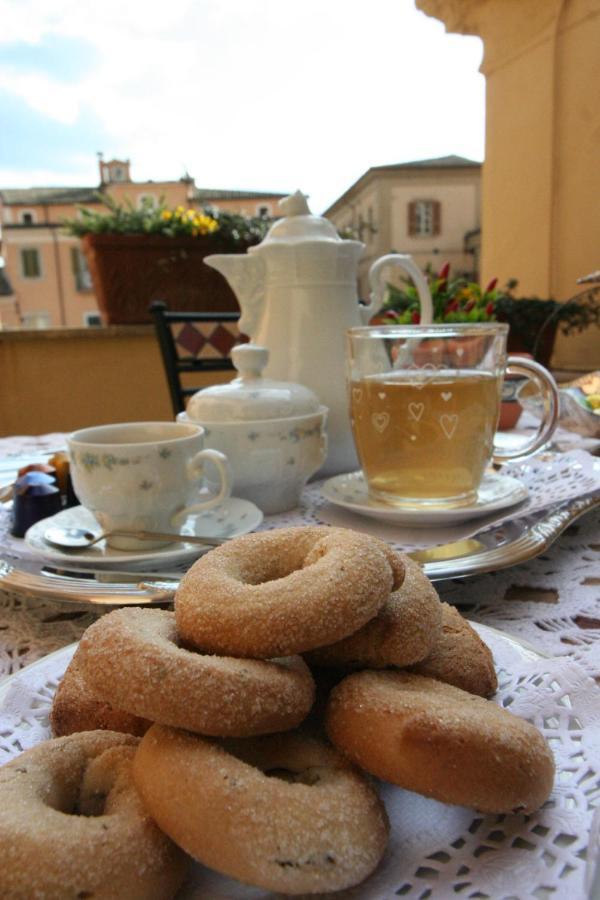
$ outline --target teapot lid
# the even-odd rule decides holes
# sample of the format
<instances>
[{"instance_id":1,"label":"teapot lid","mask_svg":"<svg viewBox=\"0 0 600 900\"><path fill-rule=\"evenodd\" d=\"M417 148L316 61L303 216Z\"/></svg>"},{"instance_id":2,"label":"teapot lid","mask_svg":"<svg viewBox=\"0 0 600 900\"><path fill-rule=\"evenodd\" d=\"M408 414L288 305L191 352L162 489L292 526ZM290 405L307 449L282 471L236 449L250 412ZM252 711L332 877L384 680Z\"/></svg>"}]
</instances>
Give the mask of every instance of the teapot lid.
<instances>
[{"instance_id":1,"label":"teapot lid","mask_svg":"<svg viewBox=\"0 0 600 900\"><path fill-rule=\"evenodd\" d=\"M307 241L322 240L340 242L342 241L335 227L328 219L312 214L307 202L307 196L298 190L293 194L280 200L278 204L283 214L270 228L262 242L257 246L249 248L250 253L258 252L267 245L280 242L291 243Z\"/></svg>"},{"instance_id":2,"label":"teapot lid","mask_svg":"<svg viewBox=\"0 0 600 900\"><path fill-rule=\"evenodd\" d=\"M249 343L234 346L231 353L233 363L239 375L229 383L216 385L200 390L191 397L186 410L189 419L202 424L207 423L267 420L306 415L319 411L320 403L315 393L306 387L291 382L271 380L263 377L262 373L268 361L268 348Z\"/></svg>"}]
</instances>

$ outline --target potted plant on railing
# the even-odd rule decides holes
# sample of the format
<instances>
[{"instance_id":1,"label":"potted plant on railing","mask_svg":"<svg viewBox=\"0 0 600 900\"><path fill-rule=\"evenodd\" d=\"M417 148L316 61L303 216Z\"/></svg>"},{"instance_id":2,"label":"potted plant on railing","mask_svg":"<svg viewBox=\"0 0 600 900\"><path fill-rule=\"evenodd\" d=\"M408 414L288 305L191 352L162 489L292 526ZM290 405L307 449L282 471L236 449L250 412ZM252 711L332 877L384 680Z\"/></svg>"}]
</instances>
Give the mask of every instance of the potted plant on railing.
<instances>
[{"instance_id":1,"label":"potted plant on railing","mask_svg":"<svg viewBox=\"0 0 600 900\"><path fill-rule=\"evenodd\" d=\"M513 279L498 296L495 303L495 314L497 319L508 323L510 328L509 333L508 348L510 352L528 352L539 362L545 366L549 365L557 332L567 335L580 332L593 325L600 326L600 289L598 285L585 289L564 302L534 297L514 297L514 291L518 283Z\"/></svg>"},{"instance_id":2,"label":"potted plant on railing","mask_svg":"<svg viewBox=\"0 0 600 900\"><path fill-rule=\"evenodd\" d=\"M100 311L106 324L136 324L150 321L148 307L153 300L165 300L171 308L180 311L236 311L240 308L231 289L220 273L204 264L204 257L214 253L241 252L262 240L270 223L264 217L249 218L208 207L201 209L169 208L162 202L157 205L145 201L136 209L129 201L121 205L102 194L101 199L106 210L99 212L82 207L78 217L62 223L68 233L80 237L92 279Z\"/></svg>"},{"instance_id":3,"label":"potted plant on railing","mask_svg":"<svg viewBox=\"0 0 600 900\"><path fill-rule=\"evenodd\" d=\"M462 277L450 277L450 267L447 262L437 275L430 269L426 271L432 297L435 322L481 322L498 320L509 323L508 349L510 353L525 352L544 365L549 366L556 331L567 335L584 330L593 325L600 326L600 285L595 284L562 303L552 299L520 298L513 295L518 282L512 279L503 290L498 288L497 279L493 279L485 288ZM403 324L418 323L420 319L418 294L413 284L406 281L400 287L388 284L383 306L372 319L372 323Z\"/></svg>"}]
</instances>

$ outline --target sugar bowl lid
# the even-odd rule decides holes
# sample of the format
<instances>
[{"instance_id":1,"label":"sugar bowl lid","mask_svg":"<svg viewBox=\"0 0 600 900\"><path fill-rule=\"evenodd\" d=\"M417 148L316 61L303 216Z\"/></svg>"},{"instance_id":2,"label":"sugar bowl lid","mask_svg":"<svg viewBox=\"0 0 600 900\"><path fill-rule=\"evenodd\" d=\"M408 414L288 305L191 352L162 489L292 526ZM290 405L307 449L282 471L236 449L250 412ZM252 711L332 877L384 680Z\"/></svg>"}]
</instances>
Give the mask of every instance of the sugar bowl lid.
<instances>
[{"instance_id":1,"label":"sugar bowl lid","mask_svg":"<svg viewBox=\"0 0 600 900\"><path fill-rule=\"evenodd\" d=\"M249 343L234 346L231 353L233 363L239 375L228 384L215 385L198 391L189 401L186 412L190 420L203 424L208 423L251 421L285 418L310 414L319 411L320 403L316 394L306 387L290 382L273 380L263 377L262 372L267 364L269 351L264 347Z\"/></svg>"}]
</instances>

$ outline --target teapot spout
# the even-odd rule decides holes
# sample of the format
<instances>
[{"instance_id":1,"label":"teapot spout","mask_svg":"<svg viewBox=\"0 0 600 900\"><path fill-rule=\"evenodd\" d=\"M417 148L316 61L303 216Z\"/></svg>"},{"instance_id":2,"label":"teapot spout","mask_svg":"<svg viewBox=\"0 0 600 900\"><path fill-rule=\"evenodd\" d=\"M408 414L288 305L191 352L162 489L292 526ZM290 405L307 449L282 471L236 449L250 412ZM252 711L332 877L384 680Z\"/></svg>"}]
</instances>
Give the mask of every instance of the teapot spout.
<instances>
[{"instance_id":1,"label":"teapot spout","mask_svg":"<svg viewBox=\"0 0 600 900\"><path fill-rule=\"evenodd\" d=\"M265 267L264 262L260 257L243 254L216 254L205 257L204 262L221 273L227 280L235 294L241 309L241 316L239 322L239 330L251 338L256 333L263 310L264 300Z\"/></svg>"}]
</instances>

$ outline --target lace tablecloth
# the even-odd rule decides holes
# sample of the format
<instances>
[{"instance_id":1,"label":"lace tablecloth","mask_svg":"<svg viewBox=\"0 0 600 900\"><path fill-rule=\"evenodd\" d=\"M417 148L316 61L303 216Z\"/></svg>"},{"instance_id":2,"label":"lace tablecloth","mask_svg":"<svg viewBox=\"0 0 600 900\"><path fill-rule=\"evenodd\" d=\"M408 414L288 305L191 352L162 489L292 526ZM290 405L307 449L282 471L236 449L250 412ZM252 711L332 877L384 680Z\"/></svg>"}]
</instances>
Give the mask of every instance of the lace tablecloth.
<instances>
[{"instance_id":1,"label":"lace tablecloth","mask_svg":"<svg viewBox=\"0 0 600 900\"><path fill-rule=\"evenodd\" d=\"M569 656L577 660L591 677L600 678L600 518L596 512L583 517L574 525L543 555L525 564L483 576L438 583L437 588L442 598L460 607L462 612L474 620L511 633L553 656ZM85 608L75 609L49 601L25 601L16 596L0 592L0 680L54 650L76 640L100 613ZM0 462L12 456L54 450L64 444L64 434L52 434L39 437L19 437L0 439ZM308 500L300 509L284 515L267 517L262 527L269 528L328 520L320 517L318 488L312 486L307 491ZM555 439L563 451L570 452L583 444L593 450L591 443L575 434L559 430ZM19 542L9 541L9 512L0 505L0 560L9 543L12 554Z\"/></svg>"},{"instance_id":2,"label":"lace tablecloth","mask_svg":"<svg viewBox=\"0 0 600 900\"><path fill-rule=\"evenodd\" d=\"M509 633L558 659L542 662L502 658L502 647L494 647L501 685L498 700L533 721L544 731L555 753L560 772L550 804L534 816L475 816L471 812L398 792L384 796L391 816L394 836L386 859L372 880L346 895L354 900L384 900L395 895L418 898L481 897L490 900L529 898L576 900L589 895L600 846L600 689L593 683L600 678L600 523L597 513L590 513L571 526L546 553L531 562L486 575L437 583L441 598L455 604L471 619ZM26 601L14 595L0 593L0 680L57 649L74 642L101 612L44 601ZM61 446L62 435L0 440L0 461L9 454L32 453ZM24 747L36 733L36 709L45 714L50 696L42 673L32 670L32 677L43 679L34 687L31 720L26 722ZM185 896L263 899L263 892L225 886L217 881ZM319 521L319 503L313 501L291 515L269 517L262 526L268 528ZM8 547L8 514L0 510L0 559ZM581 445L576 436L563 433L558 435L560 449L568 451ZM393 885L388 879L391 866L399 879ZM319 488L311 487L308 493L314 500ZM0 750L3 737L0 718Z\"/></svg>"}]
</instances>

